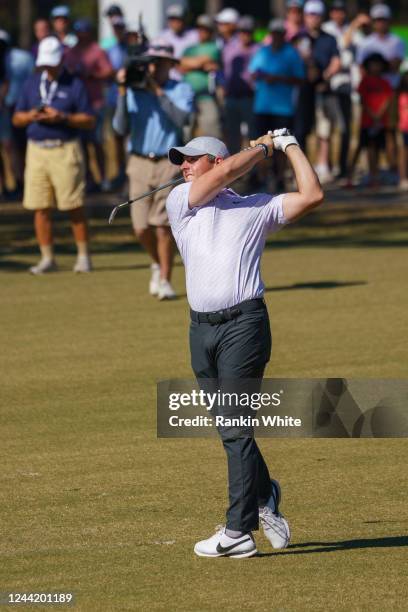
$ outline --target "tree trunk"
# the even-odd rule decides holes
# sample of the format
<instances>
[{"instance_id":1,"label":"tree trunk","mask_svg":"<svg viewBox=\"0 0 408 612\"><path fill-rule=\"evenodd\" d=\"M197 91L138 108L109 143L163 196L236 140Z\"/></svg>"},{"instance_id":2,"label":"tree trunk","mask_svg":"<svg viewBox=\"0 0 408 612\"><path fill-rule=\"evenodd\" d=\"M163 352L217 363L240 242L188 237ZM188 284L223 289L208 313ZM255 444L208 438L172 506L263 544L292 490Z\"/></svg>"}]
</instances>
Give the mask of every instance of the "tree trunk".
<instances>
[{"instance_id":1,"label":"tree trunk","mask_svg":"<svg viewBox=\"0 0 408 612\"><path fill-rule=\"evenodd\" d=\"M18 17L19 27L18 42L20 47L25 49L29 49L31 45L32 37L32 20L33 16L32 11L32 4L31 0L18 0L18 11L19 19Z\"/></svg>"}]
</instances>

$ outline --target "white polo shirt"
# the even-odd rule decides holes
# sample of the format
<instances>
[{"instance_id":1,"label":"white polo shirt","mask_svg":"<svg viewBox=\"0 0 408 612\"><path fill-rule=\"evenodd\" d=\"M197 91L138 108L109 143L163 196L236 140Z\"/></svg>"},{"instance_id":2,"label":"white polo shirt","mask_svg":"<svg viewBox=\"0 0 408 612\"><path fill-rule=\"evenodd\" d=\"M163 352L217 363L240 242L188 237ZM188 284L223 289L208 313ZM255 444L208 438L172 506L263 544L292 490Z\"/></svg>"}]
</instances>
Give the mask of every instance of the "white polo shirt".
<instances>
[{"instance_id":1,"label":"white polo shirt","mask_svg":"<svg viewBox=\"0 0 408 612\"><path fill-rule=\"evenodd\" d=\"M283 195L273 197L267 194L240 196L230 189L224 189L211 201L205 205L190 209L187 203L192 182L179 185L170 192L166 204L170 225L186 269L186 284L188 301L193 311L208 312L230 307L250 299L263 297L264 287L260 274L260 262L266 239L268 233L276 232L286 223L282 207Z\"/></svg>"}]
</instances>

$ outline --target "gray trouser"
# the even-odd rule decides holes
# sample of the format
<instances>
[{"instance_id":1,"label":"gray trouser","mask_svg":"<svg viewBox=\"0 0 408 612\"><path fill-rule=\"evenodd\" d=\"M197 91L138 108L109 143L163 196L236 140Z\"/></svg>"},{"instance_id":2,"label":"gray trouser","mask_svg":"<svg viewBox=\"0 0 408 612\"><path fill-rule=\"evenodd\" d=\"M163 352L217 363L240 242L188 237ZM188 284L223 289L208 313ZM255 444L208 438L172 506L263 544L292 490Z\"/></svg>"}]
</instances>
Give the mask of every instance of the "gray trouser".
<instances>
[{"instance_id":1,"label":"gray trouser","mask_svg":"<svg viewBox=\"0 0 408 612\"><path fill-rule=\"evenodd\" d=\"M259 387L266 364L270 360L271 348L271 334L267 310L265 306L258 310L243 314L230 321L215 325L192 321L190 329L190 343L192 367L201 387L210 387L213 391L217 389L231 391L231 383L235 379L234 388L239 388L239 379L254 379L254 386ZM218 428L227 456L229 492L229 507L227 511L227 528L247 532L258 529L258 507L266 503L271 493L271 486L269 472L252 433L245 432L226 427Z\"/></svg>"}]
</instances>

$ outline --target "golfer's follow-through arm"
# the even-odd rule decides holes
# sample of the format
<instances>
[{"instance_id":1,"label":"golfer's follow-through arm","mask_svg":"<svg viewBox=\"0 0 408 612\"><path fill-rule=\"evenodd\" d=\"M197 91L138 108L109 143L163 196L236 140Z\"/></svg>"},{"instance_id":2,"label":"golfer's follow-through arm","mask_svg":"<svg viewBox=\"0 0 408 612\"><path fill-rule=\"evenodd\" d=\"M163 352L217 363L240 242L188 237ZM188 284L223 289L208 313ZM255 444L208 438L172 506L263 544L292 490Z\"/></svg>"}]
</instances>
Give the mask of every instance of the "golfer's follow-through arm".
<instances>
[{"instance_id":1,"label":"golfer's follow-through arm","mask_svg":"<svg viewBox=\"0 0 408 612\"><path fill-rule=\"evenodd\" d=\"M266 134L255 141L251 141L251 148L242 151L224 160L217 160L214 168L197 179L192 183L189 195L189 208L203 205L209 202L224 188L253 168L257 163L265 158L265 147L255 146L262 144L267 146L268 152L268 158L272 156L274 149L283 151L287 156L294 171L299 191L285 194L283 201L284 214L287 221L293 221L317 206L322 202L324 195L317 176L312 167L293 136L287 134L287 130L277 130L272 134Z\"/></svg>"}]
</instances>

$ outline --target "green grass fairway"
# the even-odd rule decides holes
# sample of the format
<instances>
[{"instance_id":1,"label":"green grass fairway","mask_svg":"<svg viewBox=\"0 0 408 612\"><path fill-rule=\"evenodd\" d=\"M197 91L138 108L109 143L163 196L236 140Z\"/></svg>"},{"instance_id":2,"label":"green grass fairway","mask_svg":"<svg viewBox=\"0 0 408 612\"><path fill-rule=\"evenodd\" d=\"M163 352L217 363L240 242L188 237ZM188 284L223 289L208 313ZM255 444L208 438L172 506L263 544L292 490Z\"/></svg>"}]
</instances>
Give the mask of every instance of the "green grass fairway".
<instances>
[{"instance_id":1,"label":"green grass fairway","mask_svg":"<svg viewBox=\"0 0 408 612\"><path fill-rule=\"evenodd\" d=\"M95 274L75 277L70 270L75 259L61 241L60 273L39 278L28 276L23 269L36 258L29 226L21 227L18 215L1 232L12 245L4 254L2 286L0 537L0 591L74 591L77 610L163 610L167 611L242 610L286 612L340 610L407 610L408 584L407 441L394 439L344 440L259 440L272 473L283 482L283 510L290 522L294 538L289 549L274 554L260 532L257 539L262 556L248 560L200 559L192 554L195 541L210 536L215 526L223 521L226 504L226 467L223 449L217 439L156 439L156 380L191 376L187 341L188 311L185 297L163 305L147 295L148 257L133 247L125 215L109 235L103 220L94 215ZM407 224L401 211L392 215L385 206L382 220L376 208L355 215L346 207L330 212L337 234L328 236L329 216L309 221L279 235L276 246L266 249L262 267L273 333L273 355L266 374L271 377L375 377L390 378L407 377ZM180 294L184 294L184 271L178 260L173 281Z\"/></svg>"}]
</instances>

